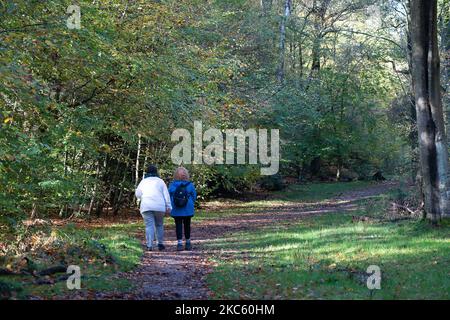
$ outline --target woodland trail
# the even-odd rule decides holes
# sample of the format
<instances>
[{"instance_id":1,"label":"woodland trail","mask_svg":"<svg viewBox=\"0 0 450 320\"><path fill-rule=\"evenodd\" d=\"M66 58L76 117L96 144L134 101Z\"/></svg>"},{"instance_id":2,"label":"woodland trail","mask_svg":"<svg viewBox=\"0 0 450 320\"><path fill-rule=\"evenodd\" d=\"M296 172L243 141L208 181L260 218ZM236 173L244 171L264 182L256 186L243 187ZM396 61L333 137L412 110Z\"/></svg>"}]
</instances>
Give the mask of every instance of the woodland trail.
<instances>
[{"instance_id":1,"label":"woodland trail","mask_svg":"<svg viewBox=\"0 0 450 320\"><path fill-rule=\"evenodd\" d=\"M397 184L391 182L384 182L356 190L343 192L339 196L325 201L315 202L282 203L250 213L241 213L217 219L207 219L197 222L193 219L193 251L176 252L175 232L172 227L167 229L165 234L166 242L166 251L145 252L140 264L136 269L131 272L118 274L113 277L130 279L134 284L135 292L119 293L97 293L93 299L215 299L207 287L206 276L214 266L209 260L212 255L219 254L222 258L227 259L227 252L215 252L203 245L213 240L234 232L249 231L271 225L275 222L278 226L289 225L306 216L317 214L340 212L350 212L359 208L358 200L366 199L384 193ZM232 208L238 208L240 204L231 204Z\"/></svg>"}]
</instances>

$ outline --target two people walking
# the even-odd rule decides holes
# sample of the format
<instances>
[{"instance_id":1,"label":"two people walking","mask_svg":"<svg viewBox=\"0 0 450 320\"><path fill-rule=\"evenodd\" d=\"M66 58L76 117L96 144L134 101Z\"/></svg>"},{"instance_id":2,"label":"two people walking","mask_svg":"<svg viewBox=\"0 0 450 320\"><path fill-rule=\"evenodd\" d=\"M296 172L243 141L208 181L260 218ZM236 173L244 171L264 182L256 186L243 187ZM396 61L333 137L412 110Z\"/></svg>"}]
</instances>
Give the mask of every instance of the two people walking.
<instances>
[{"instance_id":1,"label":"two people walking","mask_svg":"<svg viewBox=\"0 0 450 320\"><path fill-rule=\"evenodd\" d=\"M147 250L153 250L153 244L156 230L157 241L159 250L165 250L164 239L164 216L171 216L175 219L177 242L177 250L179 251L192 249L190 237L191 231L191 219L194 215L194 204L197 197L197 193L195 187L190 180L188 169L180 167L175 170L173 179L168 188L162 179L159 177L157 167L153 165L150 165L144 178L139 184L135 192L136 197L140 200L140 211L145 223L145 230ZM183 248L183 229L185 237L185 245Z\"/></svg>"}]
</instances>

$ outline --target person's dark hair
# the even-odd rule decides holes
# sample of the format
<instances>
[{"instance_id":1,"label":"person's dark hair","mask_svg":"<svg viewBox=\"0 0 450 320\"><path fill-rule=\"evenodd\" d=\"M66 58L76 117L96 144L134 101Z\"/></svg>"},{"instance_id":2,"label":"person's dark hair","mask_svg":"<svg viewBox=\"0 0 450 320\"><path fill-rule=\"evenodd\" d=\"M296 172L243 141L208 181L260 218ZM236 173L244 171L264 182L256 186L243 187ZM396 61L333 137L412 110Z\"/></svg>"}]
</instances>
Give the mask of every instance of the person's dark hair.
<instances>
[{"instance_id":1,"label":"person's dark hair","mask_svg":"<svg viewBox=\"0 0 450 320\"><path fill-rule=\"evenodd\" d=\"M147 169L147 175L150 176L158 176L158 170L156 166L154 165L149 165Z\"/></svg>"}]
</instances>

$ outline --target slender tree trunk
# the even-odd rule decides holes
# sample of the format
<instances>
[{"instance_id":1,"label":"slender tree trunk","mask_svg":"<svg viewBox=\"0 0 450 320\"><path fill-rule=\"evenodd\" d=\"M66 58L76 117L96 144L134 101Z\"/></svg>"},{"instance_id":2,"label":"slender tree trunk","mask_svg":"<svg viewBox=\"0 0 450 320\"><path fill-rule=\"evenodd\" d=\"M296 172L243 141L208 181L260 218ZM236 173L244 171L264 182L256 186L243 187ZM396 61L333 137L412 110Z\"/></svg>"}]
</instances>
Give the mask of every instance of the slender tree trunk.
<instances>
[{"instance_id":1,"label":"slender tree trunk","mask_svg":"<svg viewBox=\"0 0 450 320\"><path fill-rule=\"evenodd\" d=\"M303 63L303 58L302 43L300 43L299 46L299 66L300 70L299 75L301 79L303 76L303 67L304 61Z\"/></svg>"},{"instance_id":2,"label":"slender tree trunk","mask_svg":"<svg viewBox=\"0 0 450 320\"><path fill-rule=\"evenodd\" d=\"M97 160L97 164L95 178L95 182L92 191L91 198L88 210L88 216L90 216L92 212L96 197L97 190L100 179L99 180L100 170L100 160Z\"/></svg>"},{"instance_id":3,"label":"slender tree trunk","mask_svg":"<svg viewBox=\"0 0 450 320\"><path fill-rule=\"evenodd\" d=\"M448 184L448 154L444 122L440 84L440 65L437 37L437 0L411 0L411 29L412 51L412 76L414 88L419 138L420 161L423 184L423 191L427 216L433 223L437 223L441 216L449 214L447 190Z\"/></svg>"},{"instance_id":4,"label":"slender tree trunk","mask_svg":"<svg viewBox=\"0 0 450 320\"><path fill-rule=\"evenodd\" d=\"M296 60L295 59L295 47L293 43L291 41L289 44L289 53L291 58L292 56L292 63L290 63L290 69L292 73L294 71L296 66L295 65Z\"/></svg>"},{"instance_id":5,"label":"slender tree trunk","mask_svg":"<svg viewBox=\"0 0 450 320\"><path fill-rule=\"evenodd\" d=\"M30 216L31 219L36 219L37 217L37 207L36 202L33 202L32 204L32 208Z\"/></svg>"},{"instance_id":6,"label":"slender tree trunk","mask_svg":"<svg viewBox=\"0 0 450 320\"><path fill-rule=\"evenodd\" d=\"M114 198L113 203L113 214L116 215L121 207L122 203L122 199L124 190L124 185L126 180L127 174L127 170L124 170L124 172L122 180L120 184L120 190L117 197Z\"/></svg>"},{"instance_id":7,"label":"slender tree trunk","mask_svg":"<svg viewBox=\"0 0 450 320\"><path fill-rule=\"evenodd\" d=\"M148 165L148 146L146 146L145 149L145 154L143 166L142 175L142 179L144 178L147 165Z\"/></svg>"},{"instance_id":8,"label":"slender tree trunk","mask_svg":"<svg viewBox=\"0 0 450 320\"><path fill-rule=\"evenodd\" d=\"M417 151L418 151L417 122L416 110L414 94L414 81L412 78L412 59L411 26L410 0L407 4L407 55L408 67L410 79L410 84L409 91L410 95L408 96L410 103L410 127L409 138L411 149L411 177L413 181L417 184L423 180L419 179L421 174L419 167ZM420 190L422 187L420 184L419 186Z\"/></svg>"},{"instance_id":9,"label":"slender tree trunk","mask_svg":"<svg viewBox=\"0 0 450 320\"><path fill-rule=\"evenodd\" d=\"M112 191L113 185L114 184L110 183L110 188L108 192L104 198L102 199L98 199L96 205L95 214L96 214L98 218L103 212L104 207L105 203L109 198ZM109 163L113 162L109 160L108 154L106 154L104 159L102 168L101 172L104 172L104 175L107 174L108 163ZM105 177L101 179L103 180L103 184L107 181ZM117 166L115 172L118 172L119 166ZM122 147L121 156L123 153L123 149ZM120 156L118 159L120 160Z\"/></svg>"},{"instance_id":10,"label":"slender tree trunk","mask_svg":"<svg viewBox=\"0 0 450 320\"><path fill-rule=\"evenodd\" d=\"M312 74L318 73L320 70L320 56L321 44L321 40L319 36L318 38L316 38L313 44L312 51L312 64L311 68Z\"/></svg>"},{"instance_id":11,"label":"slender tree trunk","mask_svg":"<svg viewBox=\"0 0 450 320\"><path fill-rule=\"evenodd\" d=\"M141 149L141 134L138 134L138 144L136 160L135 171L135 186L136 188L139 182L139 168L140 162L139 164Z\"/></svg>"},{"instance_id":12,"label":"slender tree trunk","mask_svg":"<svg viewBox=\"0 0 450 320\"><path fill-rule=\"evenodd\" d=\"M314 0L313 5L311 10L312 18L314 29L314 35L312 46L312 60L309 78L311 80L317 77L320 71L321 67L321 47L324 35L323 31L325 20L326 13L330 4L330 0L326 0L318 1ZM310 86L308 84L307 88Z\"/></svg>"},{"instance_id":13,"label":"slender tree trunk","mask_svg":"<svg viewBox=\"0 0 450 320\"><path fill-rule=\"evenodd\" d=\"M285 71L284 73L285 65L285 53L286 31L286 26L289 15L290 17L291 11L291 0L285 0L283 17L280 26L280 34L279 57L279 66L277 72L277 79L280 84L284 81Z\"/></svg>"},{"instance_id":14,"label":"slender tree trunk","mask_svg":"<svg viewBox=\"0 0 450 320\"><path fill-rule=\"evenodd\" d=\"M319 72L321 67L321 61L320 63L321 53L321 43L323 39L322 29L323 29L325 18L326 13L330 4L330 0L322 0L319 5L315 0L313 3L313 20L315 37L313 42L312 49L312 57L311 74L313 75Z\"/></svg>"}]
</instances>

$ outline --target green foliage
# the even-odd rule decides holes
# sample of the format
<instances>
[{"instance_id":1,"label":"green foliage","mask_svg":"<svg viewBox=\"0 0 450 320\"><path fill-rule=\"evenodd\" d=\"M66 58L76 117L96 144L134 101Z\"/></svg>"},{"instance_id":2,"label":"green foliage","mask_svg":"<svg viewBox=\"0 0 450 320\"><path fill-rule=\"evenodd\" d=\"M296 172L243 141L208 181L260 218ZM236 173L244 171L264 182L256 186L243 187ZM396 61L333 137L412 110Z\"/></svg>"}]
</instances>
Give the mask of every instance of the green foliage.
<instances>
[{"instance_id":1,"label":"green foliage","mask_svg":"<svg viewBox=\"0 0 450 320\"><path fill-rule=\"evenodd\" d=\"M383 221L385 206L377 206L378 211L371 214L372 221L357 220L368 215L364 209L350 212L338 212L307 216L288 226L274 224L258 231L234 233L207 245L216 252L227 251L227 259L222 259L220 254L214 258L218 265L207 279L217 299L448 299L450 283L446 275L449 261L448 228L435 228L426 222L414 220L405 220L396 223ZM288 198L291 203L325 201L345 190L356 190L361 187L362 182L352 183L318 184L293 188L283 197L256 203L245 203L250 208L258 206L258 212L274 207L271 202L278 200L286 204ZM375 290L371 293L366 286L368 275L366 271L369 265L378 265L382 273L381 290ZM375 202L370 205L369 209L384 198L369 199Z\"/></svg>"},{"instance_id":2,"label":"green foliage","mask_svg":"<svg viewBox=\"0 0 450 320\"><path fill-rule=\"evenodd\" d=\"M102 208L113 206L115 210L130 203L134 185L138 133L142 136L148 162L161 163L168 162L167 143L174 128L187 126L195 119L209 119L222 108L222 100L229 100L227 93L218 91L218 83L226 83L233 65L220 63L223 54L215 48L202 45L202 20L194 17L205 12L200 3L189 1L150 2L140 1L129 4L112 0L96 4L89 1L78 2L82 13L81 30L69 30L66 25L66 9L70 1L31 2L27 1L1 4L2 27L0 35L0 129L0 210L2 214L13 212L43 214L53 211L63 214L77 214L87 210L101 212Z\"/></svg>"},{"instance_id":3,"label":"green foliage","mask_svg":"<svg viewBox=\"0 0 450 320\"><path fill-rule=\"evenodd\" d=\"M363 178L369 178L374 170L403 174L408 173L410 160L408 146L411 127L388 116L389 107L397 100L403 110L406 104L398 97L406 95L407 80L391 69L394 62L401 66L406 60L386 29L373 30L365 24L370 1L342 2L330 1L326 13L331 15L343 9L342 18L349 30L341 30L336 26L316 25L313 12L303 5L295 6L287 22L285 52L280 52L280 8L278 3L263 8L260 2L239 0L225 1L170 0L166 1L78 1L82 14L81 29L69 30L66 25L68 1L26 1L22 0L0 4L0 151L0 215L43 215L51 213L69 216L108 212L134 206L133 189L149 163L158 164L167 180L174 168L170 160L171 134L175 128L192 129L193 120L201 120L212 128L278 128L281 134L281 174L301 176L311 172L310 163L318 158L323 164L351 170ZM215 166L210 168L202 165L189 167L202 199L220 193L238 193L251 188L258 179L257 169L250 166ZM383 3L382 24L397 19ZM285 63L283 83L278 82L276 74L282 56ZM317 71L312 64L318 57L321 63ZM381 33L387 40L380 38L375 31ZM138 158L138 140L141 144Z\"/></svg>"}]
</instances>

